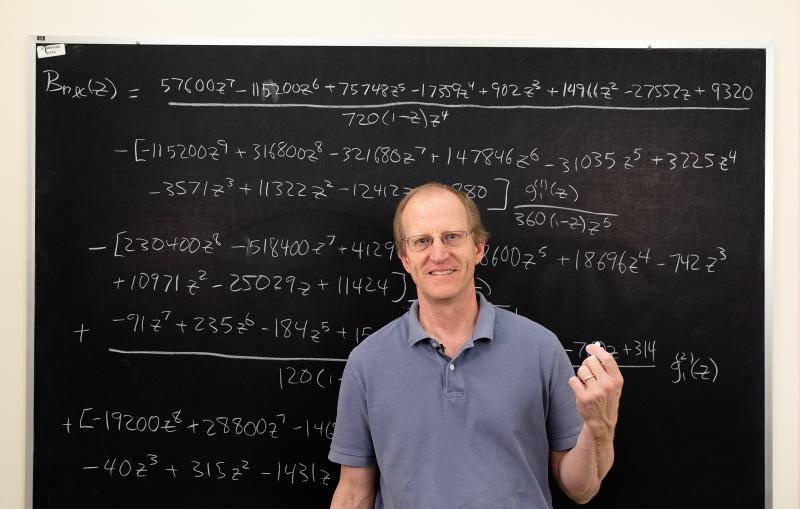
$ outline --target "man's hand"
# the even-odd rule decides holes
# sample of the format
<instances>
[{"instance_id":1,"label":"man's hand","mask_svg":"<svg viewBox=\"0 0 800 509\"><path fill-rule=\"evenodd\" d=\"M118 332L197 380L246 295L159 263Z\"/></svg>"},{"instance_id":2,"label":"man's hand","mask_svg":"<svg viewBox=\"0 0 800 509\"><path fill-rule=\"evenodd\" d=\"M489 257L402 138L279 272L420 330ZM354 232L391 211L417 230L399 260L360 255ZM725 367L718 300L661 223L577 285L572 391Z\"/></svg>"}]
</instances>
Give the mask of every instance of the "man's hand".
<instances>
[{"instance_id":1,"label":"man's hand","mask_svg":"<svg viewBox=\"0 0 800 509\"><path fill-rule=\"evenodd\" d=\"M617 423L619 402L621 395L623 383L623 378L619 368L612 355L597 343L587 345L586 350L589 355L578 369L577 376L569 378L569 383L576 396L577 407L587 426L597 440L613 440L614 429Z\"/></svg>"},{"instance_id":2,"label":"man's hand","mask_svg":"<svg viewBox=\"0 0 800 509\"><path fill-rule=\"evenodd\" d=\"M623 381L619 368L613 357L598 344L589 344L587 348L588 356L577 370L577 376L569 378L569 383L575 394L577 407L584 420L584 425L575 447L567 451L551 451L550 456L551 469L557 483L568 496L580 504L586 503L597 493L604 478L612 466L614 459L613 441Z\"/></svg>"}]
</instances>

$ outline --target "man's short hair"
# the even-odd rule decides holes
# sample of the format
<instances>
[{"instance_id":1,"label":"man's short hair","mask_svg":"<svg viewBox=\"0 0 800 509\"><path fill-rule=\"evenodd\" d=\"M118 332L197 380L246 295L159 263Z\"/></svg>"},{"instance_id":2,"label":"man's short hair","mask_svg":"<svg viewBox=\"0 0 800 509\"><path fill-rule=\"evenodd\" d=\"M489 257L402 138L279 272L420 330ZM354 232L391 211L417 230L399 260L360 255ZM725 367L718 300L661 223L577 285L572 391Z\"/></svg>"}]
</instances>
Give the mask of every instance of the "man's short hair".
<instances>
[{"instance_id":1,"label":"man's short hair","mask_svg":"<svg viewBox=\"0 0 800 509\"><path fill-rule=\"evenodd\" d=\"M401 222L403 213L409 201L417 194L433 190L440 190L449 192L458 198L465 208L469 227L475 244L484 243L489 239L489 233L482 223L479 210L476 204L467 194L462 191L438 182L429 182L413 189L401 199L397 206L394 217L393 224L393 231L395 244L399 254L405 256L406 252L406 246L404 240L404 235Z\"/></svg>"}]
</instances>

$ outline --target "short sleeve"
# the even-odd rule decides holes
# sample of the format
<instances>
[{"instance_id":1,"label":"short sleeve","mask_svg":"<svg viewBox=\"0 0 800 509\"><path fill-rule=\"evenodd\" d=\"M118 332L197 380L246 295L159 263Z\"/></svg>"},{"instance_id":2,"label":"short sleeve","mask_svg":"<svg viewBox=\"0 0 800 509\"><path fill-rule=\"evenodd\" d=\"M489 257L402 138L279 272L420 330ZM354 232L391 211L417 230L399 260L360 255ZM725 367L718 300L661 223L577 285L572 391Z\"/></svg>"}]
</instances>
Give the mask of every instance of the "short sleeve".
<instances>
[{"instance_id":1,"label":"short sleeve","mask_svg":"<svg viewBox=\"0 0 800 509\"><path fill-rule=\"evenodd\" d=\"M349 466L368 466L376 463L376 459L369 426L365 381L357 362L351 354L343 373L339 394L335 429L328 458L332 462Z\"/></svg>"},{"instance_id":2,"label":"short sleeve","mask_svg":"<svg viewBox=\"0 0 800 509\"><path fill-rule=\"evenodd\" d=\"M574 392L568 382L569 378L575 374L568 356L556 338L556 350L550 383L547 428L550 450L564 450L573 448L576 444L583 425L583 419L578 411Z\"/></svg>"}]
</instances>

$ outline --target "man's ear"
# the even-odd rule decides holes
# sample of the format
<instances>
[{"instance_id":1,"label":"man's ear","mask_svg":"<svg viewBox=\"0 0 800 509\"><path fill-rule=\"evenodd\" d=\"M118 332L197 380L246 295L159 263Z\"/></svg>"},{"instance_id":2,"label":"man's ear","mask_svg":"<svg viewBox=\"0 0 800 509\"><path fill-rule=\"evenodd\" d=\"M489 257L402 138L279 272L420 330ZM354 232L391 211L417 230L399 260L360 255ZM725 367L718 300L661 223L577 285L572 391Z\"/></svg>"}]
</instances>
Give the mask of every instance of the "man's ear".
<instances>
[{"instance_id":1,"label":"man's ear","mask_svg":"<svg viewBox=\"0 0 800 509\"><path fill-rule=\"evenodd\" d=\"M476 264L478 264L482 259L485 253L484 251L485 249L485 243L486 242L483 241L476 243Z\"/></svg>"},{"instance_id":2,"label":"man's ear","mask_svg":"<svg viewBox=\"0 0 800 509\"><path fill-rule=\"evenodd\" d=\"M410 266L410 262L407 256L406 255L398 254L398 256L401 261L406 272L411 273Z\"/></svg>"}]
</instances>

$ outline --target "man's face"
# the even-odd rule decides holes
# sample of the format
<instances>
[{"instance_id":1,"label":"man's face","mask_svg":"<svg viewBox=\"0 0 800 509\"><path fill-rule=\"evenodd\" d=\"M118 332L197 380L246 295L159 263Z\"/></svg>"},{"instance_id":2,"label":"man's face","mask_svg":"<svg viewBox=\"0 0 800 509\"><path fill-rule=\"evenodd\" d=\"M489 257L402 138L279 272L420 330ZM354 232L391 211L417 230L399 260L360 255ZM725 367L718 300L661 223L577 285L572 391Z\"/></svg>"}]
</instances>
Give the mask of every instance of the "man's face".
<instances>
[{"instance_id":1,"label":"man's face","mask_svg":"<svg viewBox=\"0 0 800 509\"><path fill-rule=\"evenodd\" d=\"M457 247L447 247L442 244L440 237L444 232L470 231L465 208L456 196L446 191L434 189L417 194L408 202L401 218L403 236L428 235L434 238L433 244L422 252L415 252L406 244L406 253L400 257L405 269L411 276L417 287L418 298L421 302L434 303L455 302L466 297L474 298L474 269L483 256L484 245L475 243L470 235Z\"/></svg>"}]
</instances>

